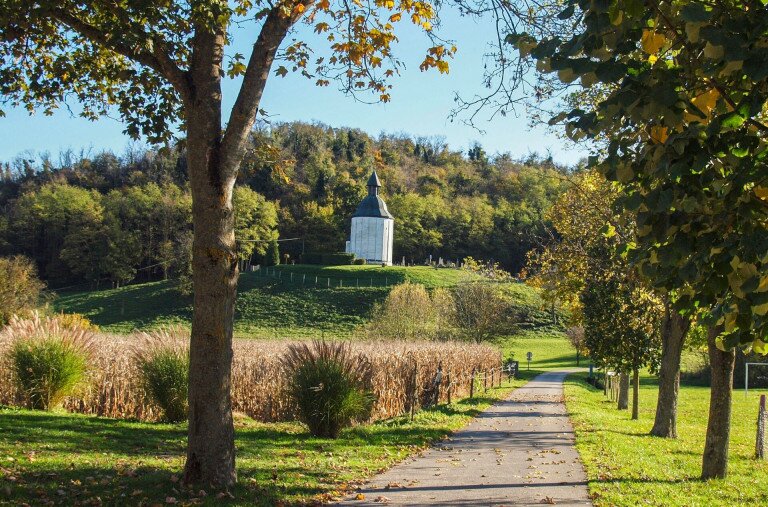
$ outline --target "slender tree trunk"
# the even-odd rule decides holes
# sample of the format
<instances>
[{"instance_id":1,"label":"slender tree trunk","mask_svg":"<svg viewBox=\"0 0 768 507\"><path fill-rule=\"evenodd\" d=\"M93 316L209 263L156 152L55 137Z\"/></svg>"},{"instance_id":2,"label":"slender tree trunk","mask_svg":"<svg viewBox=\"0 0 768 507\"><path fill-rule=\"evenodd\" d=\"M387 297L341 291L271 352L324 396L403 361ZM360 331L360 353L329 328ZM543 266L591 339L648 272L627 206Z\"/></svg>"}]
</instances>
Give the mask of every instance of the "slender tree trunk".
<instances>
[{"instance_id":1,"label":"slender tree trunk","mask_svg":"<svg viewBox=\"0 0 768 507\"><path fill-rule=\"evenodd\" d=\"M632 413L632 419L635 420L639 419L639 372L638 368L633 370L632 385L633 396Z\"/></svg>"},{"instance_id":2,"label":"slender tree trunk","mask_svg":"<svg viewBox=\"0 0 768 507\"><path fill-rule=\"evenodd\" d=\"M677 411L680 377L680 369L681 355L686 335L690 326L690 319L681 315L670 308L669 302L666 303L665 316L662 327L662 348L661 363L659 373L659 393L654 424L650 434L656 436L668 438L677 438Z\"/></svg>"},{"instance_id":3,"label":"slender tree trunk","mask_svg":"<svg viewBox=\"0 0 768 507\"><path fill-rule=\"evenodd\" d=\"M709 415L702 467L702 479L719 478L726 478L728 460L732 397L733 374L735 358L735 350L722 351L716 347L715 338L723 331L721 327L715 326L708 331L708 349L712 375Z\"/></svg>"},{"instance_id":4,"label":"slender tree trunk","mask_svg":"<svg viewBox=\"0 0 768 507\"><path fill-rule=\"evenodd\" d=\"M577 368L580 364L580 353L578 349L576 352L576 358Z\"/></svg>"},{"instance_id":5,"label":"slender tree trunk","mask_svg":"<svg viewBox=\"0 0 768 507\"><path fill-rule=\"evenodd\" d=\"M624 410L628 409L629 399L629 377L628 373L620 372L619 387L618 404L617 408L620 410Z\"/></svg>"},{"instance_id":6,"label":"slender tree trunk","mask_svg":"<svg viewBox=\"0 0 768 507\"><path fill-rule=\"evenodd\" d=\"M193 221L194 233L192 263L193 271L194 307L190 351L188 450L184 476L185 483L227 488L236 482L234 432L230 397L234 308L238 274L235 244L232 196L237 167L224 167L221 155L221 100L219 68L215 65L209 68L202 65L195 75L195 93L186 108L188 133L187 142L187 155L193 201ZM214 61L220 61L224 38L210 34L202 34L200 43L201 53L210 52Z\"/></svg>"}]
</instances>

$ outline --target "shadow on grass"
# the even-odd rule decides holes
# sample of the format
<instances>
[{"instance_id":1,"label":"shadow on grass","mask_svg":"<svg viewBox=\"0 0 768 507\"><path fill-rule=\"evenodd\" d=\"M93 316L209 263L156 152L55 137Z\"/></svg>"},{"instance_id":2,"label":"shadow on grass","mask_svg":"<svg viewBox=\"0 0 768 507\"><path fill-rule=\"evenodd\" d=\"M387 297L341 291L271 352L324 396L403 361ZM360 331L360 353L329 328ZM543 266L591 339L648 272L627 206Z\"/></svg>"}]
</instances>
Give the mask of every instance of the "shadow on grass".
<instances>
[{"instance_id":1,"label":"shadow on grass","mask_svg":"<svg viewBox=\"0 0 768 507\"><path fill-rule=\"evenodd\" d=\"M327 497L351 478L363 478L391 462L381 455L422 447L440 440L450 433L449 417L458 415L475 416L481 412L480 407L496 400L490 397L478 396L471 400L465 399L451 405L441 405L420 413L413 424L404 417L372 425L366 425L348 429L336 440L314 438L295 423L268 425L249 421L238 421L236 432L239 482L231 492L235 498L217 498L215 492L185 489L178 480L185 459L186 425L152 424L79 415L51 413L0 408L0 455L12 457L0 466L0 502L39 504L51 501L84 504L101 502L112 505L164 503L169 496L180 502L199 502L205 505L274 505L282 501L296 501ZM334 459L341 456L350 463L342 465ZM420 418L429 418L430 423L419 422Z\"/></svg>"}]
</instances>

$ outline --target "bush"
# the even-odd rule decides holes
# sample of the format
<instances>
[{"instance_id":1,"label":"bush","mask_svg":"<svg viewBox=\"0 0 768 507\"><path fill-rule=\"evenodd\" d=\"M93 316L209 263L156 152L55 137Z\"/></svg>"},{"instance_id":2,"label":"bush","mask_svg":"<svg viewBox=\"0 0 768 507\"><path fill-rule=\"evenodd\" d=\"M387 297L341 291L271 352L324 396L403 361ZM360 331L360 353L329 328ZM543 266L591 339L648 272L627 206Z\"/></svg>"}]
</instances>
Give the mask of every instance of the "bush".
<instances>
[{"instance_id":1,"label":"bush","mask_svg":"<svg viewBox=\"0 0 768 507\"><path fill-rule=\"evenodd\" d=\"M366 265L367 263L366 259L362 258L355 258L353 262L351 263L354 265Z\"/></svg>"},{"instance_id":2,"label":"bush","mask_svg":"<svg viewBox=\"0 0 768 507\"><path fill-rule=\"evenodd\" d=\"M319 265L322 264L322 254L314 252L308 252L301 255L301 262L305 264Z\"/></svg>"},{"instance_id":3,"label":"bush","mask_svg":"<svg viewBox=\"0 0 768 507\"><path fill-rule=\"evenodd\" d=\"M7 357L16 387L26 401L30 408L48 410L59 405L65 397L74 393L87 379L88 367L93 351L93 338L90 331L74 326L65 327L55 318L42 319L35 312L31 319L23 320L14 316L3 333L12 340Z\"/></svg>"},{"instance_id":4,"label":"bush","mask_svg":"<svg viewBox=\"0 0 768 507\"><path fill-rule=\"evenodd\" d=\"M44 284L38 279L35 267L32 261L22 256L17 256L8 258L0 258L0 328L7 323L14 314L25 314L31 311L39 304Z\"/></svg>"},{"instance_id":5,"label":"bush","mask_svg":"<svg viewBox=\"0 0 768 507\"><path fill-rule=\"evenodd\" d=\"M368 332L371 339L422 340L446 337L451 326L450 321L450 313L453 309L452 299L448 299L446 304L446 290L437 290L431 295L423 285L407 282L394 286L383 303L375 306L373 313L373 318L368 326Z\"/></svg>"},{"instance_id":6,"label":"bush","mask_svg":"<svg viewBox=\"0 0 768 507\"><path fill-rule=\"evenodd\" d=\"M189 353L184 341L181 337L184 331L177 329L155 331L143 334L143 344L135 349L134 356L139 378L139 382L146 396L150 402L162 410L165 421L175 423L187 419L188 406Z\"/></svg>"},{"instance_id":7,"label":"bush","mask_svg":"<svg viewBox=\"0 0 768 507\"><path fill-rule=\"evenodd\" d=\"M341 430L356 421L361 421L369 418L375 400L372 391L372 366L364 355L352 355L348 344L333 342L316 341L311 344L303 343L291 345L282 360L282 365L288 380L288 392L299 408L300 418L308 427L312 435L319 437L337 438Z\"/></svg>"},{"instance_id":8,"label":"bush","mask_svg":"<svg viewBox=\"0 0 768 507\"><path fill-rule=\"evenodd\" d=\"M278 241L274 240L269 243L265 254L265 258L264 262L265 266L275 266L280 264L280 257L279 246Z\"/></svg>"}]
</instances>

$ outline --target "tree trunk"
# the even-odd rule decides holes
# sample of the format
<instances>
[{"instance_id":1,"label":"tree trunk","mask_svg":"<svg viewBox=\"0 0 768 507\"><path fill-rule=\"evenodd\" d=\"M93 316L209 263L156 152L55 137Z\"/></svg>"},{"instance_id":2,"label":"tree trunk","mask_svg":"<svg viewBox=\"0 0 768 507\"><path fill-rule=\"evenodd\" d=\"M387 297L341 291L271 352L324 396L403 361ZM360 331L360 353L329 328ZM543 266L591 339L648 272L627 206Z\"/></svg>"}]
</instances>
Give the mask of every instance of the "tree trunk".
<instances>
[{"instance_id":1,"label":"tree trunk","mask_svg":"<svg viewBox=\"0 0 768 507\"><path fill-rule=\"evenodd\" d=\"M661 363L659 373L659 393L654 424L650 434L655 436L669 438L677 438L677 432L676 428L678 396L679 392L681 355L686 335L690 326L690 319L681 315L670 308L671 304L667 303L661 332L662 348Z\"/></svg>"},{"instance_id":2,"label":"tree trunk","mask_svg":"<svg viewBox=\"0 0 768 507\"><path fill-rule=\"evenodd\" d=\"M639 369L634 369L633 373L632 384L633 396L632 415L631 419L635 420L639 419Z\"/></svg>"},{"instance_id":3,"label":"tree trunk","mask_svg":"<svg viewBox=\"0 0 768 507\"><path fill-rule=\"evenodd\" d=\"M234 308L238 276L232 198L237 167L225 167L221 155L221 101L219 69L215 66L209 70L201 68L196 78L195 95L186 108L188 133L187 142L187 155L193 202L192 210L194 233L192 258L194 301L190 350L188 448L184 474L184 483L226 488L236 483L234 431L230 397ZM215 61L219 59L221 40L203 40L201 44L210 44Z\"/></svg>"},{"instance_id":4,"label":"tree trunk","mask_svg":"<svg viewBox=\"0 0 768 507\"><path fill-rule=\"evenodd\" d=\"M577 368L580 364L580 353L578 349L577 349L576 354L576 358Z\"/></svg>"},{"instance_id":5,"label":"tree trunk","mask_svg":"<svg viewBox=\"0 0 768 507\"><path fill-rule=\"evenodd\" d=\"M719 478L724 478L727 474L732 397L733 374L735 358L735 350L725 352L717 348L715 340L722 330L720 326L711 327L708 333L708 349L712 375L709 415L702 467L702 479Z\"/></svg>"},{"instance_id":6,"label":"tree trunk","mask_svg":"<svg viewBox=\"0 0 768 507\"><path fill-rule=\"evenodd\" d=\"M628 409L629 395L629 375L626 373L620 373L618 403L618 410L624 410Z\"/></svg>"}]
</instances>

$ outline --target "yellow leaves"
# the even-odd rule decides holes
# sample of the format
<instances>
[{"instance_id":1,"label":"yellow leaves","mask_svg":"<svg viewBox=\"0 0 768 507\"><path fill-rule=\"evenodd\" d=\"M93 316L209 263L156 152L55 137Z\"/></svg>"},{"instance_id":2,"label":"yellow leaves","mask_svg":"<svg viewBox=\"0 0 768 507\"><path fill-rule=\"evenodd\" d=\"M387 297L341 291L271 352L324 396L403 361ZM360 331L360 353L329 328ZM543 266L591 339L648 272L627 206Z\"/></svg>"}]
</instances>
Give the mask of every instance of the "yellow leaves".
<instances>
[{"instance_id":1,"label":"yellow leaves","mask_svg":"<svg viewBox=\"0 0 768 507\"><path fill-rule=\"evenodd\" d=\"M694 112L687 111L684 115L684 120L689 123L697 121L706 124L711 120L713 111L716 107L720 94L716 89L711 89L698 95L691 100L691 103L706 116L703 118Z\"/></svg>"},{"instance_id":2,"label":"yellow leaves","mask_svg":"<svg viewBox=\"0 0 768 507\"><path fill-rule=\"evenodd\" d=\"M389 21L393 23L401 21L402 15L401 13L394 13L396 14L392 14L389 18Z\"/></svg>"},{"instance_id":3,"label":"yellow leaves","mask_svg":"<svg viewBox=\"0 0 768 507\"><path fill-rule=\"evenodd\" d=\"M723 46L716 46L707 41L703 51L704 56L708 58L718 60L722 58L724 54L724 50Z\"/></svg>"},{"instance_id":4,"label":"yellow leaves","mask_svg":"<svg viewBox=\"0 0 768 507\"><path fill-rule=\"evenodd\" d=\"M763 200L768 201L768 188L766 187L761 186L757 186L753 188L753 191L757 197Z\"/></svg>"},{"instance_id":5,"label":"yellow leaves","mask_svg":"<svg viewBox=\"0 0 768 507\"><path fill-rule=\"evenodd\" d=\"M314 31L319 34L320 33L327 31L331 27L329 27L328 23L323 22L316 24Z\"/></svg>"},{"instance_id":6,"label":"yellow leaves","mask_svg":"<svg viewBox=\"0 0 768 507\"><path fill-rule=\"evenodd\" d=\"M438 69L441 74L447 74L449 71L449 63L443 60L439 60L441 61L437 61L436 65Z\"/></svg>"},{"instance_id":7,"label":"yellow leaves","mask_svg":"<svg viewBox=\"0 0 768 507\"><path fill-rule=\"evenodd\" d=\"M328 0L320 0L317 5L317 9L320 10L326 11L330 10L330 1Z\"/></svg>"},{"instance_id":8,"label":"yellow leaves","mask_svg":"<svg viewBox=\"0 0 768 507\"><path fill-rule=\"evenodd\" d=\"M294 7L292 11L292 16L295 17L299 16L304 12L306 8L304 4L302 3L297 3Z\"/></svg>"},{"instance_id":9,"label":"yellow leaves","mask_svg":"<svg viewBox=\"0 0 768 507\"><path fill-rule=\"evenodd\" d=\"M380 101L385 103L390 102L391 98L390 94L381 94L380 97Z\"/></svg>"},{"instance_id":10,"label":"yellow leaves","mask_svg":"<svg viewBox=\"0 0 768 507\"><path fill-rule=\"evenodd\" d=\"M275 70L275 74L281 77L285 77L288 73L288 71L284 66L280 66L279 68Z\"/></svg>"},{"instance_id":11,"label":"yellow leaves","mask_svg":"<svg viewBox=\"0 0 768 507\"><path fill-rule=\"evenodd\" d=\"M668 128L664 126L657 125L650 127L650 136L652 143L657 144L664 144L669 137Z\"/></svg>"},{"instance_id":12,"label":"yellow leaves","mask_svg":"<svg viewBox=\"0 0 768 507\"><path fill-rule=\"evenodd\" d=\"M663 47L666 42L666 38L663 33L659 33L652 29L644 29L641 39L641 46L644 51L649 54L656 54Z\"/></svg>"}]
</instances>

